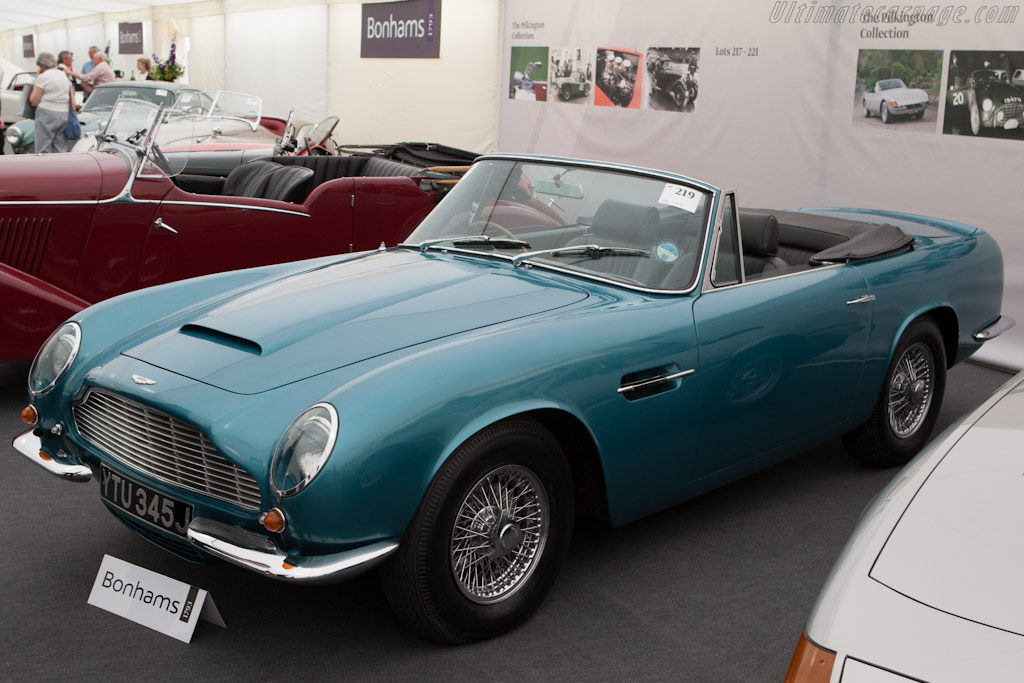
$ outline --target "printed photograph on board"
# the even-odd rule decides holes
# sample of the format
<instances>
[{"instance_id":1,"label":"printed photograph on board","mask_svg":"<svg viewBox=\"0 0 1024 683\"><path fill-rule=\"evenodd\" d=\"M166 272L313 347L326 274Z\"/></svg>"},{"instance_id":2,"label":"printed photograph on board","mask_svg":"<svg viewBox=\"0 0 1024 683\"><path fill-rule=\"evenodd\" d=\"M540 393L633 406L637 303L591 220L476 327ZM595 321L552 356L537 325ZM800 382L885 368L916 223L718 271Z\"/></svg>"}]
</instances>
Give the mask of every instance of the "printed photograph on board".
<instances>
[{"instance_id":1,"label":"printed photograph on board","mask_svg":"<svg viewBox=\"0 0 1024 683\"><path fill-rule=\"evenodd\" d=\"M600 106L635 108L640 108L642 96L642 72L639 68L642 56L639 52L627 49L599 47L596 52L596 89L594 93L594 104Z\"/></svg>"},{"instance_id":2,"label":"printed photograph on board","mask_svg":"<svg viewBox=\"0 0 1024 683\"><path fill-rule=\"evenodd\" d=\"M932 133L937 131L939 97L941 89L943 51L939 50L859 50L853 105L853 124L858 127Z\"/></svg>"},{"instance_id":3,"label":"printed photograph on board","mask_svg":"<svg viewBox=\"0 0 1024 683\"><path fill-rule=\"evenodd\" d=\"M698 67L701 49L684 47L672 48L648 48L646 55L646 66L649 82L648 97L646 101L646 109L682 112L693 112L698 92Z\"/></svg>"},{"instance_id":4,"label":"printed photograph on board","mask_svg":"<svg viewBox=\"0 0 1024 683\"><path fill-rule=\"evenodd\" d=\"M594 55L593 48L575 47L564 47L562 48L552 48L550 53L549 88L557 101L584 104L589 103L594 81Z\"/></svg>"},{"instance_id":5,"label":"printed photograph on board","mask_svg":"<svg viewBox=\"0 0 1024 683\"><path fill-rule=\"evenodd\" d=\"M538 101L546 101L547 96L549 63L548 47L523 46L511 48L509 98L517 100Z\"/></svg>"},{"instance_id":6,"label":"printed photograph on board","mask_svg":"<svg viewBox=\"0 0 1024 683\"><path fill-rule=\"evenodd\" d=\"M943 129L944 134L1024 140L1024 52L990 51L951 51L949 63Z\"/></svg>"}]
</instances>

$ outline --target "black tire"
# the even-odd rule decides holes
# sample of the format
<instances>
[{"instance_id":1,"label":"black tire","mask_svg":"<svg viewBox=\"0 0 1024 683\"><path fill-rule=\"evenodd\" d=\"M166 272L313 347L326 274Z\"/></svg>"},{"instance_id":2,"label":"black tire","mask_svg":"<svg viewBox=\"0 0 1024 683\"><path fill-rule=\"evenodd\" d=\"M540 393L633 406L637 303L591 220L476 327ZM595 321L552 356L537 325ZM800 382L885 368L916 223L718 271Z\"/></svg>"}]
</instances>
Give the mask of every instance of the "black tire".
<instances>
[{"instance_id":1,"label":"black tire","mask_svg":"<svg viewBox=\"0 0 1024 683\"><path fill-rule=\"evenodd\" d=\"M560 96L563 101L569 101L572 97L571 86L567 84L563 84L560 89Z\"/></svg>"},{"instance_id":2,"label":"black tire","mask_svg":"<svg viewBox=\"0 0 1024 683\"><path fill-rule=\"evenodd\" d=\"M672 87L670 92L673 103L677 110L682 110L686 96L682 82L676 82Z\"/></svg>"},{"instance_id":3,"label":"black tire","mask_svg":"<svg viewBox=\"0 0 1024 683\"><path fill-rule=\"evenodd\" d=\"M424 637L446 643L461 644L496 636L521 624L537 609L553 584L568 549L573 523L573 491L571 475L561 447L547 429L530 419L511 419L483 429L458 448L434 477L397 551L382 567L381 576L385 593L394 611L405 624ZM517 495L514 515L493 500L470 496L471 492L493 491L493 487L507 486ZM459 565L474 565L482 571L470 574L470 579L495 578L502 580L476 585L455 574ZM526 506L533 524L525 526L519 510ZM463 527L455 526L461 515Z\"/></svg>"},{"instance_id":4,"label":"black tire","mask_svg":"<svg viewBox=\"0 0 1024 683\"><path fill-rule=\"evenodd\" d=\"M890 124L891 118L887 104L888 103L882 102L880 108L880 112L879 116L884 124Z\"/></svg>"},{"instance_id":5,"label":"black tire","mask_svg":"<svg viewBox=\"0 0 1024 683\"><path fill-rule=\"evenodd\" d=\"M946 374L946 357L944 344L938 328L930 319L919 319L910 325L901 336L872 414L862 426L843 437L845 446L857 460L870 467L891 467L904 465L925 445L935 425L943 398Z\"/></svg>"},{"instance_id":6,"label":"black tire","mask_svg":"<svg viewBox=\"0 0 1024 683\"><path fill-rule=\"evenodd\" d=\"M866 100L862 100L863 111L865 119L866 118L870 118L871 116L871 112L866 103Z\"/></svg>"}]
</instances>

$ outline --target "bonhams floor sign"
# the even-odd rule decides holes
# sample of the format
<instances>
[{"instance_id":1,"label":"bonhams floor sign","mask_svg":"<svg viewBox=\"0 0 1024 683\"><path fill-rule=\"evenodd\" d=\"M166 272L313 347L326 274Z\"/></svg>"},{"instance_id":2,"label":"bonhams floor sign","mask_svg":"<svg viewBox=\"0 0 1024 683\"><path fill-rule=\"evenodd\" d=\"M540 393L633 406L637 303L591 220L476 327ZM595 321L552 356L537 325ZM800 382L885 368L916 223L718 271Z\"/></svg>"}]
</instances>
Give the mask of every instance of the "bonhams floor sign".
<instances>
[{"instance_id":1,"label":"bonhams floor sign","mask_svg":"<svg viewBox=\"0 0 1024 683\"><path fill-rule=\"evenodd\" d=\"M223 627L227 627L207 591L206 591L110 556L104 554L88 603L170 636L186 643L190 642L199 618Z\"/></svg>"}]
</instances>

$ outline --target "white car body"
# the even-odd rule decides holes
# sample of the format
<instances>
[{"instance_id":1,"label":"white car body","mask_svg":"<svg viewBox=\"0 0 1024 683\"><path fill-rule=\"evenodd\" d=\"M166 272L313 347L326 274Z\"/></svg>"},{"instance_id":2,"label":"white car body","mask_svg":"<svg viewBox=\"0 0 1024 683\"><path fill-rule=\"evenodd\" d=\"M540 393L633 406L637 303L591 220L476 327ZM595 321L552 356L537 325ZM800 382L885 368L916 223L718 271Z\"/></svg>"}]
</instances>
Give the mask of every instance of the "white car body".
<instances>
[{"instance_id":1,"label":"white car body","mask_svg":"<svg viewBox=\"0 0 1024 683\"><path fill-rule=\"evenodd\" d=\"M1024 86L1024 69L1016 69L1011 79L1011 84L1019 86Z\"/></svg>"},{"instance_id":2,"label":"white car body","mask_svg":"<svg viewBox=\"0 0 1024 683\"><path fill-rule=\"evenodd\" d=\"M3 122L10 124L24 119L18 113L22 96L22 88L35 81L35 72L29 72L24 68L4 59L0 58L0 106Z\"/></svg>"},{"instance_id":3,"label":"white car body","mask_svg":"<svg viewBox=\"0 0 1024 683\"><path fill-rule=\"evenodd\" d=\"M897 475L866 509L824 587L806 627L805 638L820 649L836 652L830 680L835 683L922 681L1020 681L1024 667L1024 582L1020 579L1024 557L1024 536L1019 528L1024 511L1024 381L1023 372L1002 387L979 408L948 429Z\"/></svg>"},{"instance_id":4,"label":"white car body","mask_svg":"<svg viewBox=\"0 0 1024 683\"><path fill-rule=\"evenodd\" d=\"M929 102L929 96L923 89L909 88L899 79L886 79L878 81L874 88L863 93L862 100L865 116L877 115L888 123L888 117L905 116L922 116Z\"/></svg>"}]
</instances>

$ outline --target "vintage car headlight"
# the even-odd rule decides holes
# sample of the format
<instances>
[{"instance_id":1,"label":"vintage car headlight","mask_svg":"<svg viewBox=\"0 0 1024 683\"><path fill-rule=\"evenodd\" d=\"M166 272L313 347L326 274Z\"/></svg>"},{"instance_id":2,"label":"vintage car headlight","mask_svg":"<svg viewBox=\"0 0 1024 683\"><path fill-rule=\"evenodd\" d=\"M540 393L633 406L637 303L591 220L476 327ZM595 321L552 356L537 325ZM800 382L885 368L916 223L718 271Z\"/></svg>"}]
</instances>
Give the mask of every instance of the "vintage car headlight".
<instances>
[{"instance_id":1,"label":"vintage car headlight","mask_svg":"<svg viewBox=\"0 0 1024 683\"><path fill-rule=\"evenodd\" d=\"M12 126L7 129L5 136L7 141L13 145L16 145L20 142L22 134L20 129L15 126Z\"/></svg>"},{"instance_id":2,"label":"vintage car headlight","mask_svg":"<svg viewBox=\"0 0 1024 683\"><path fill-rule=\"evenodd\" d=\"M982 109L986 112L991 111L993 107L993 103L991 99L987 98L982 101Z\"/></svg>"},{"instance_id":3,"label":"vintage car headlight","mask_svg":"<svg viewBox=\"0 0 1024 683\"><path fill-rule=\"evenodd\" d=\"M307 410L288 427L276 450L271 467L271 483L277 493L284 497L295 495L307 487L322 469L331 454L336 440L338 428L338 417L335 408L327 403L319 403Z\"/></svg>"},{"instance_id":4,"label":"vintage car headlight","mask_svg":"<svg viewBox=\"0 0 1024 683\"><path fill-rule=\"evenodd\" d=\"M56 330L43 345L34 360L29 373L29 388L31 393L37 396L47 393L63 378L73 363L79 350L82 336L81 329L77 323L68 322Z\"/></svg>"}]
</instances>

